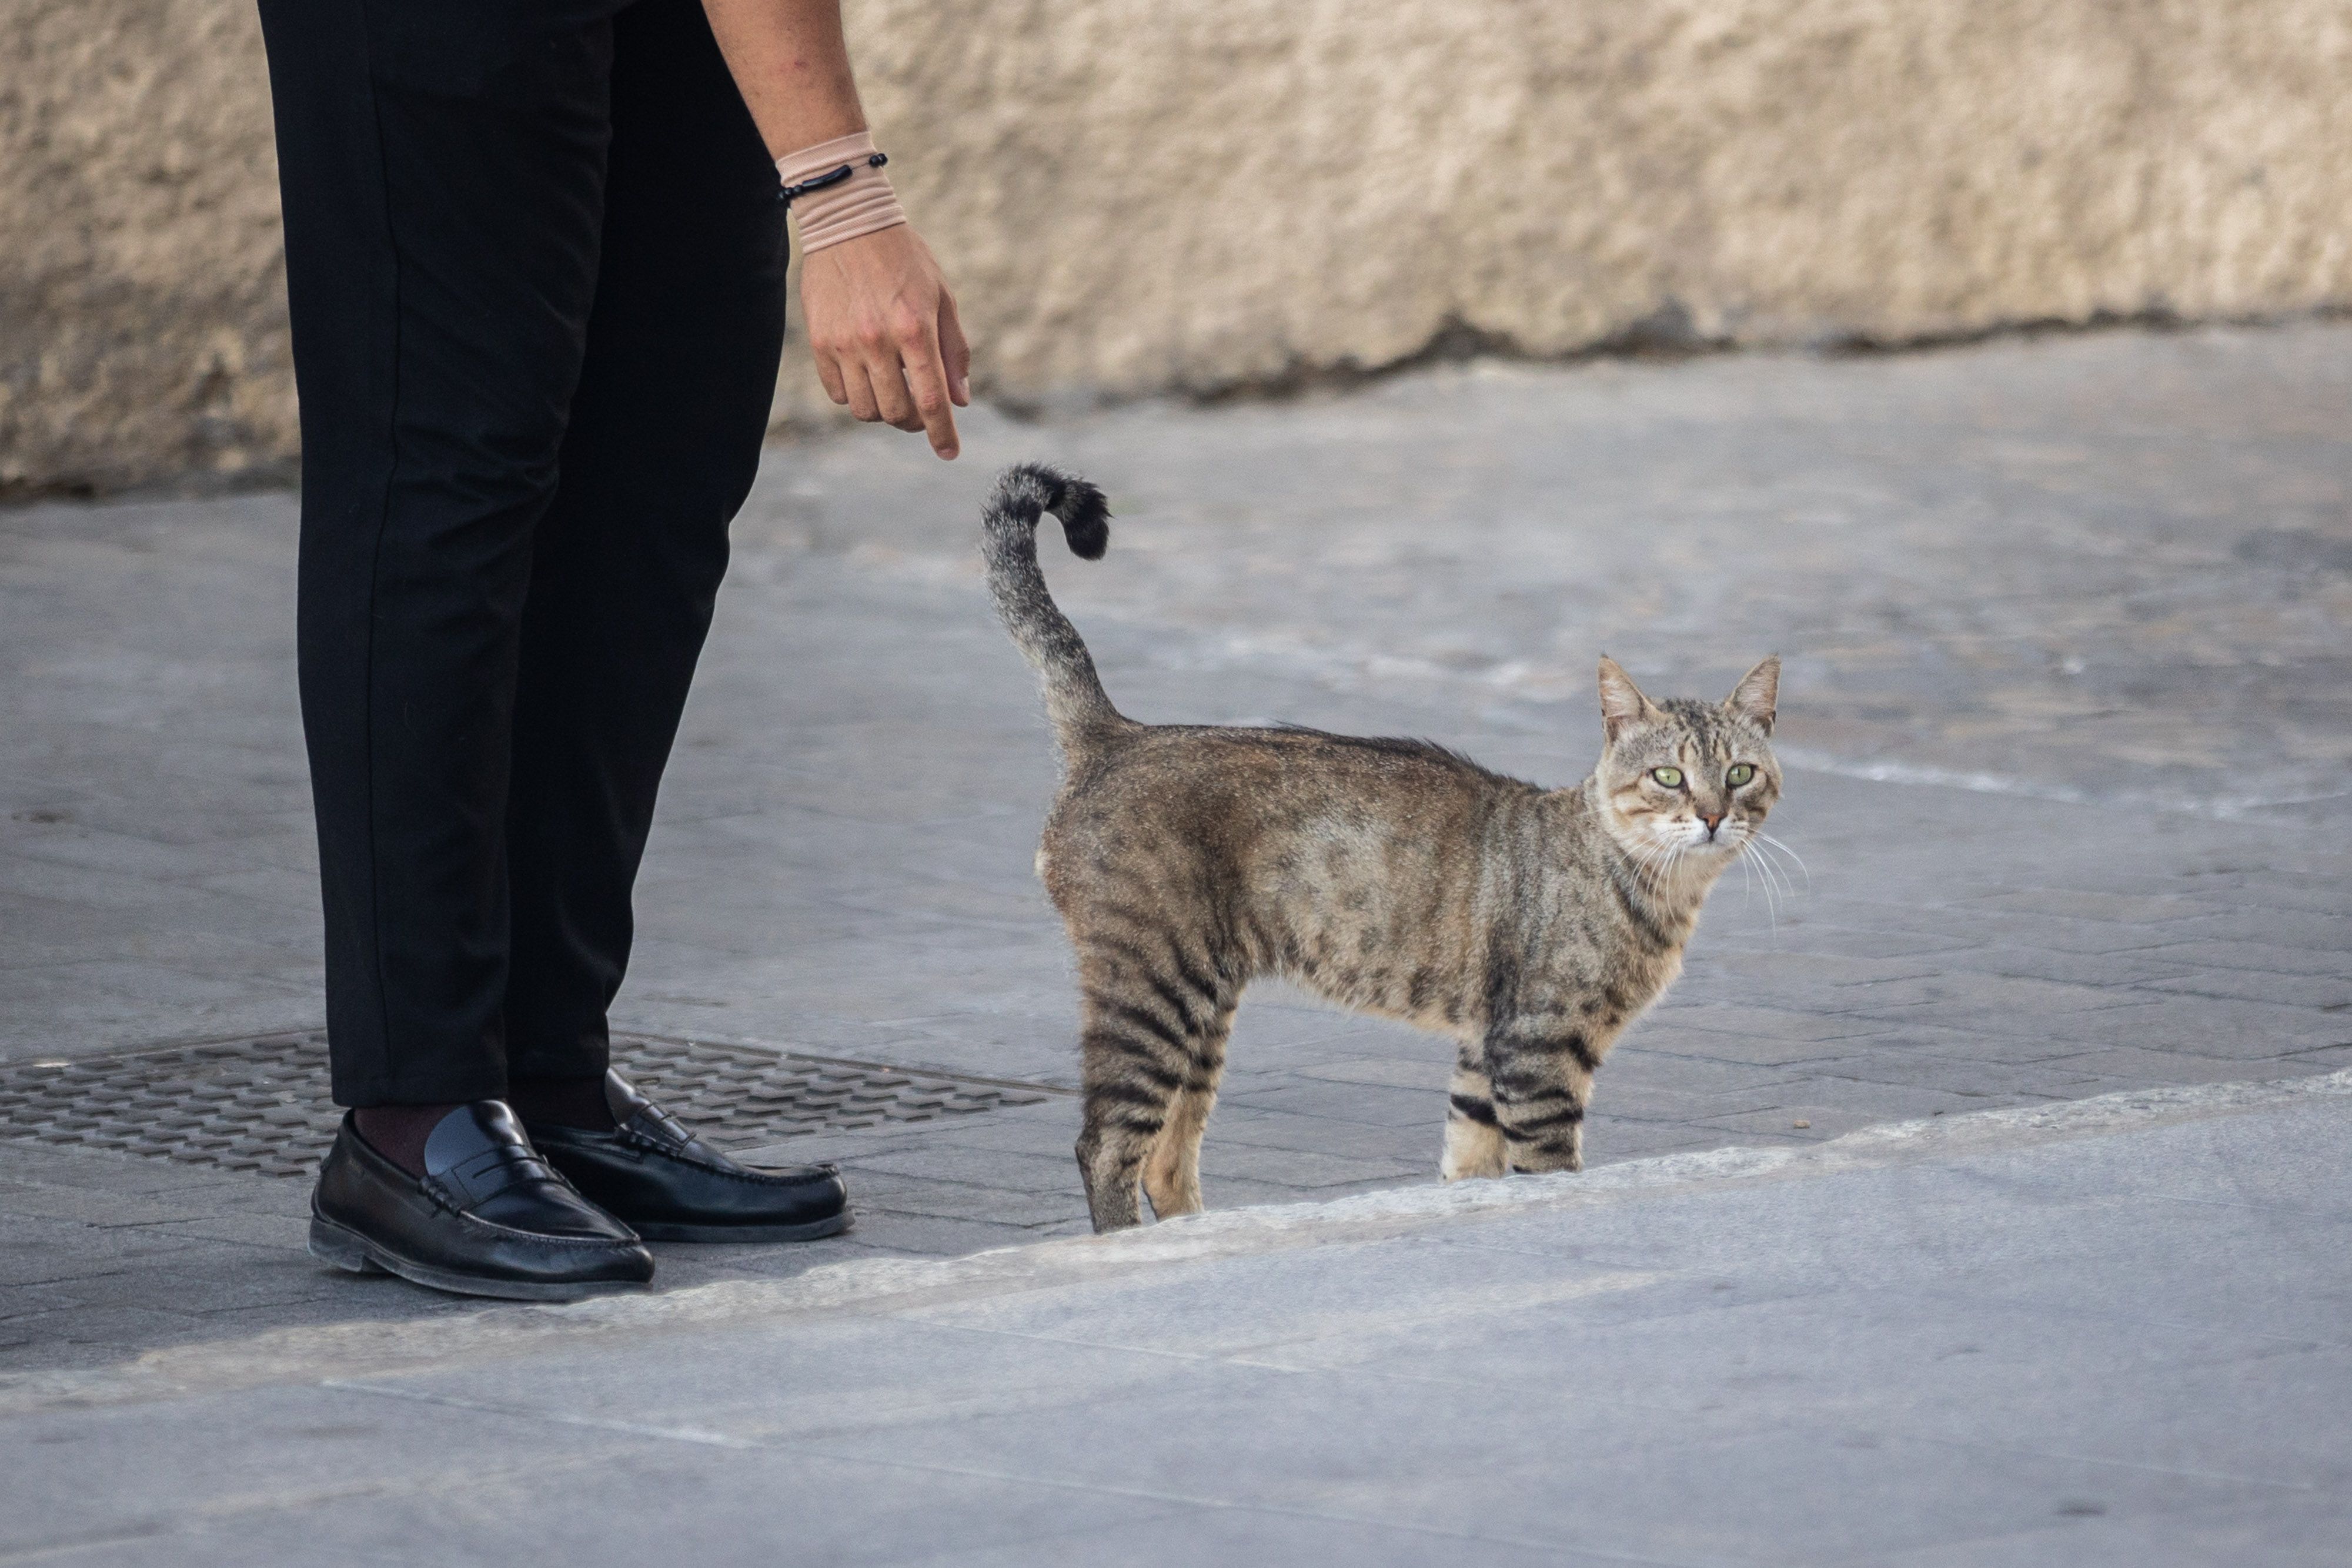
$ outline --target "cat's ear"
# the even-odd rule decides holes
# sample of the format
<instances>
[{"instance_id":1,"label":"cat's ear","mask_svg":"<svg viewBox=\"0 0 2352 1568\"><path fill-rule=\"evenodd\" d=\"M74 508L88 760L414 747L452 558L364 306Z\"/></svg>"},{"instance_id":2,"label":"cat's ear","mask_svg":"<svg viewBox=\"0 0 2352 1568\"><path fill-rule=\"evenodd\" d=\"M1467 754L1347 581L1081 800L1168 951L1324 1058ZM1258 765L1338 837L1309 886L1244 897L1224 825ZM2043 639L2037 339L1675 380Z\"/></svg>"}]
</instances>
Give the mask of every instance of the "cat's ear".
<instances>
[{"instance_id":1,"label":"cat's ear","mask_svg":"<svg viewBox=\"0 0 2352 1568\"><path fill-rule=\"evenodd\" d=\"M1772 729L1776 713L1780 663L1779 654L1764 658L1740 681L1724 705L1727 711L1749 721L1769 735Z\"/></svg>"},{"instance_id":2,"label":"cat's ear","mask_svg":"<svg viewBox=\"0 0 2352 1568\"><path fill-rule=\"evenodd\" d=\"M1599 691L1606 737L1612 743L1626 726L1655 714L1655 708L1616 662L1604 654L1599 664Z\"/></svg>"}]
</instances>

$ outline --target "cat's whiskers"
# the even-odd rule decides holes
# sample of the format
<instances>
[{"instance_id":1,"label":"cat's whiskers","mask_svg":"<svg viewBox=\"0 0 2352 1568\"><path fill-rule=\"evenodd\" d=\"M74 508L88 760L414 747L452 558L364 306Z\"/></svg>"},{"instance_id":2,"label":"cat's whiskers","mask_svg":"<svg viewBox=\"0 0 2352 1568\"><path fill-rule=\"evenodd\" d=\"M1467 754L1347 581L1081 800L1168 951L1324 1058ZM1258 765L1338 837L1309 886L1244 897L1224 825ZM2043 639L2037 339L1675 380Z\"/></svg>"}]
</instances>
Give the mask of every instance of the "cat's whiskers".
<instances>
[{"instance_id":1,"label":"cat's whiskers","mask_svg":"<svg viewBox=\"0 0 2352 1568\"><path fill-rule=\"evenodd\" d=\"M1759 841L1759 833L1752 823L1735 824L1737 831L1733 842L1732 858L1740 863L1743 873L1743 901L1753 888L1761 887L1768 907L1768 913L1776 936L1780 902L1783 894L1793 896L1793 891L1767 856Z\"/></svg>"},{"instance_id":2,"label":"cat's whiskers","mask_svg":"<svg viewBox=\"0 0 2352 1568\"><path fill-rule=\"evenodd\" d=\"M1793 899L1797 891L1783 870L1773 860L1772 853L1778 841L1768 841L1768 836L1751 829L1746 848L1752 848L1759 873L1781 894ZM1806 878L1808 892L1810 888L1809 873ZM1801 873L1804 869L1800 861L1799 869Z\"/></svg>"},{"instance_id":3,"label":"cat's whiskers","mask_svg":"<svg viewBox=\"0 0 2352 1568\"><path fill-rule=\"evenodd\" d=\"M1685 847L1680 843L1638 842L1623 846L1634 866L1637 883L1654 897L1665 898L1673 892L1676 868Z\"/></svg>"},{"instance_id":4,"label":"cat's whiskers","mask_svg":"<svg viewBox=\"0 0 2352 1568\"><path fill-rule=\"evenodd\" d=\"M1752 861L1758 883L1763 890L1771 931L1777 940L1780 893L1768 862L1747 852L1752 845L1752 840L1742 845L1739 859L1745 871Z\"/></svg>"},{"instance_id":5,"label":"cat's whiskers","mask_svg":"<svg viewBox=\"0 0 2352 1568\"><path fill-rule=\"evenodd\" d=\"M1778 896L1794 898L1795 891L1783 872L1759 845L1755 859L1759 874L1774 888Z\"/></svg>"},{"instance_id":6,"label":"cat's whiskers","mask_svg":"<svg viewBox=\"0 0 2352 1568\"><path fill-rule=\"evenodd\" d=\"M1728 854L1700 853L1703 849L1721 849L1728 847L1714 841L1680 837L1670 839L1655 837L1647 841L1623 846L1635 865L1641 884L1651 896L1670 906L1696 906L1738 853L1736 848Z\"/></svg>"},{"instance_id":7,"label":"cat's whiskers","mask_svg":"<svg viewBox=\"0 0 2352 1568\"><path fill-rule=\"evenodd\" d=\"M1805 880L1808 891L1810 889L1810 873L1801 857L1795 852L1777 838L1758 829L1750 828L1750 837L1767 849L1785 856L1793 863Z\"/></svg>"},{"instance_id":8,"label":"cat's whiskers","mask_svg":"<svg viewBox=\"0 0 2352 1568\"><path fill-rule=\"evenodd\" d=\"M1742 896L1742 906L1744 911L1748 907L1753 894L1753 873L1748 863L1747 856L1743 853L1734 857L1741 868L1743 877Z\"/></svg>"}]
</instances>

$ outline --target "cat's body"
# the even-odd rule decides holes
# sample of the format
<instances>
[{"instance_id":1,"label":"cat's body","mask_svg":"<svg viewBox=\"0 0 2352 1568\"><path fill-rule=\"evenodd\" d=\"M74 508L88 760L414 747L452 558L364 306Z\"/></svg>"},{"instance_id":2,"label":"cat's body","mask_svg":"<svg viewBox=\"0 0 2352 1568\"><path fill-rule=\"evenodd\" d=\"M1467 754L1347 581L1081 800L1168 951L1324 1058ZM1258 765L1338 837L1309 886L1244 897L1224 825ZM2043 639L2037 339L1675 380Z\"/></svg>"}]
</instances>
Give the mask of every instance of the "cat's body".
<instances>
[{"instance_id":1,"label":"cat's body","mask_svg":"<svg viewBox=\"0 0 2352 1568\"><path fill-rule=\"evenodd\" d=\"M1136 725L1110 706L1081 641L1047 593L1034 557L1039 516L1054 511L1081 557L1103 553L1107 512L1094 487L1035 467L1005 474L984 523L991 585L1009 631L1040 673L1065 758L1062 789L1046 822L1036 863L1074 943L1081 984L1085 1125L1076 1151L1097 1230L1139 1222L1139 1181L1161 1218L1200 1208L1197 1159L1236 1004L1250 979L1279 975L1341 1006L1394 1018L1453 1038L1457 1049L1441 1170L1446 1179L1578 1167L1592 1076L1612 1044L1675 977L1706 890L1754 832L1779 789L1769 741L1778 664L1766 660L1725 705L1648 702L1612 663L1601 665L1608 742L1601 767L1581 785L1553 790L1497 775L1427 742L1345 737L1305 729Z\"/></svg>"}]
</instances>

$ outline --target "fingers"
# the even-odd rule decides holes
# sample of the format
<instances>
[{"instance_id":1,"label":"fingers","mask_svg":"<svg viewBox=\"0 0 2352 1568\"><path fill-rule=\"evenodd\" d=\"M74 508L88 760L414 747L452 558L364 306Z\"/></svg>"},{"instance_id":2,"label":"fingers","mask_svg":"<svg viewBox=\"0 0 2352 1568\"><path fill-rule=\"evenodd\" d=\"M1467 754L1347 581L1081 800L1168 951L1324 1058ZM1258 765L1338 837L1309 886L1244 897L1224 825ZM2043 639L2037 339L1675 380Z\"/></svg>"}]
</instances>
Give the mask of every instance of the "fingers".
<instances>
[{"instance_id":1,"label":"fingers","mask_svg":"<svg viewBox=\"0 0 2352 1568\"><path fill-rule=\"evenodd\" d=\"M869 362L852 342L823 342L812 344L815 369L827 395L835 404L846 406L856 420L872 423L885 418Z\"/></svg>"},{"instance_id":2,"label":"fingers","mask_svg":"<svg viewBox=\"0 0 2352 1568\"><path fill-rule=\"evenodd\" d=\"M862 312L853 330L852 354L870 392L875 413L856 411L860 419L883 422L901 429L910 428L908 422L916 418L898 364L894 332L879 312ZM910 427L920 428L919 420Z\"/></svg>"},{"instance_id":3,"label":"fingers","mask_svg":"<svg viewBox=\"0 0 2352 1568\"><path fill-rule=\"evenodd\" d=\"M936 334L936 316L903 304L894 308L886 323L868 327L858 337L857 372L848 377L853 411L862 419L877 420L903 431L925 433L936 453L950 459L960 451L942 351ZM860 405L856 389L861 381L871 400L872 413Z\"/></svg>"},{"instance_id":4,"label":"fingers","mask_svg":"<svg viewBox=\"0 0 2352 1568\"><path fill-rule=\"evenodd\" d=\"M968 406L971 401L970 385L971 350L951 294L942 287L938 321L938 339L943 356L950 392L956 406Z\"/></svg>"},{"instance_id":5,"label":"fingers","mask_svg":"<svg viewBox=\"0 0 2352 1568\"><path fill-rule=\"evenodd\" d=\"M959 454L960 444L953 419L950 381L941 348L938 314L929 311L909 323L914 340L899 347L906 382L933 450L943 459L951 459Z\"/></svg>"},{"instance_id":6,"label":"fingers","mask_svg":"<svg viewBox=\"0 0 2352 1568\"><path fill-rule=\"evenodd\" d=\"M877 401L864 363L850 360L842 365L839 372L844 382L845 402L855 418L862 422L874 423L881 418Z\"/></svg>"},{"instance_id":7,"label":"fingers","mask_svg":"<svg viewBox=\"0 0 2352 1568\"><path fill-rule=\"evenodd\" d=\"M886 423L902 430L919 432L925 428L897 361L878 354L849 353L835 360L819 357L819 372L835 402L847 406L853 416L863 423Z\"/></svg>"},{"instance_id":8,"label":"fingers","mask_svg":"<svg viewBox=\"0 0 2352 1568\"><path fill-rule=\"evenodd\" d=\"M836 356L827 349L817 349L814 354L816 372L830 401L838 405L848 405L851 402L843 371Z\"/></svg>"},{"instance_id":9,"label":"fingers","mask_svg":"<svg viewBox=\"0 0 2352 1568\"><path fill-rule=\"evenodd\" d=\"M959 317L929 252L912 232L901 225L828 247L806 262L802 274L802 299L818 374L829 397L861 421L885 423L903 431L923 433L940 458L954 458L961 445L952 409L970 403L970 350Z\"/></svg>"}]
</instances>

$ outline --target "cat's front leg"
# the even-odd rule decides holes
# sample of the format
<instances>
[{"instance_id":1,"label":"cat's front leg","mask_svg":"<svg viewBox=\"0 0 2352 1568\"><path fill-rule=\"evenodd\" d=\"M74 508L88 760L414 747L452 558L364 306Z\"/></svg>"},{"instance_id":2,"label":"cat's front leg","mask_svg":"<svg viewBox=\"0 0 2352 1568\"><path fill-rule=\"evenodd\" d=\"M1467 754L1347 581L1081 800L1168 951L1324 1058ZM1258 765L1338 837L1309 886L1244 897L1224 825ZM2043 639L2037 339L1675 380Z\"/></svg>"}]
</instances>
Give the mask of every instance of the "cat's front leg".
<instances>
[{"instance_id":1,"label":"cat's front leg","mask_svg":"<svg viewBox=\"0 0 2352 1568\"><path fill-rule=\"evenodd\" d=\"M1516 1141L1506 1134L1510 1171L1514 1174L1536 1174L1559 1171L1578 1172L1582 1168L1580 1124L1549 1135Z\"/></svg>"},{"instance_id":2,"label":"cat's front leg","mask_svg":"<svg viewBox=\"0 0 2352 1568\"><path fill-rule=\"evenodd\" d=\"M1583 1124L1598 1057L1586 1035L1573 1030L1525 1027L1491 1032L1486 1043L1495 1112L1511 1172L1580 1171Z\"/></svg>"},{"instance_id":3,"label":"cat's front leg","mask_svg":"<svg viewBox=\"0 0 2352 1568\"><path fill-rule=\"evenodd\" d=\"M1461 1053L1449 1087L1449 1103L1440 1174L1444 1182L1483 1177L1501 1177L1507 1171L1505 1141L1493 1103L1492 1091L1486 1074L1465 1046Z\"/></svg>"}]
</instances>

